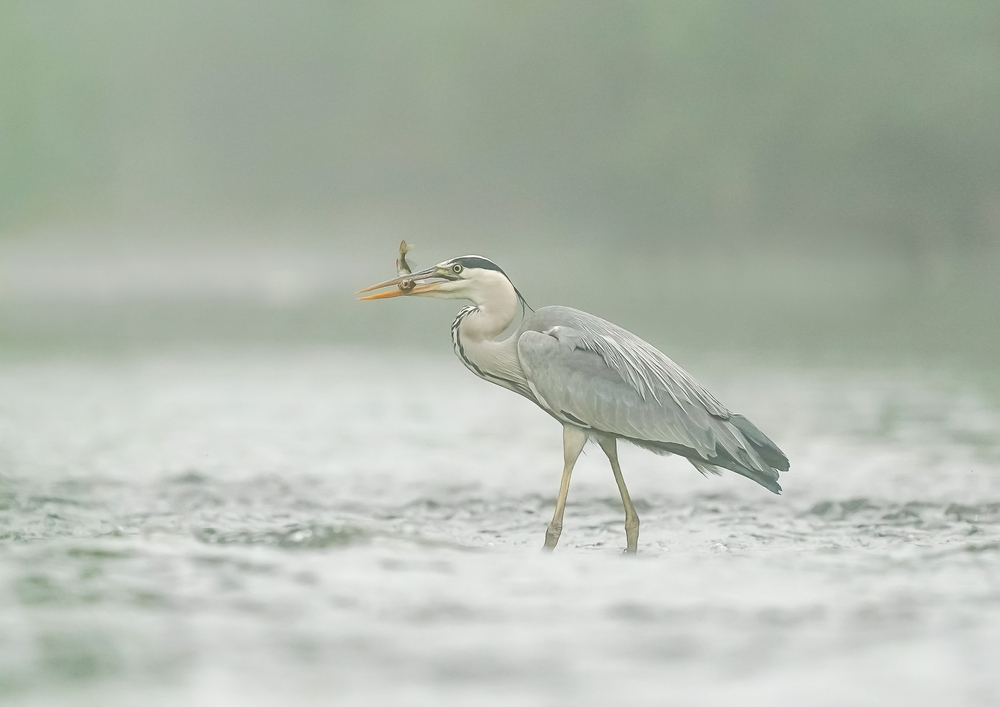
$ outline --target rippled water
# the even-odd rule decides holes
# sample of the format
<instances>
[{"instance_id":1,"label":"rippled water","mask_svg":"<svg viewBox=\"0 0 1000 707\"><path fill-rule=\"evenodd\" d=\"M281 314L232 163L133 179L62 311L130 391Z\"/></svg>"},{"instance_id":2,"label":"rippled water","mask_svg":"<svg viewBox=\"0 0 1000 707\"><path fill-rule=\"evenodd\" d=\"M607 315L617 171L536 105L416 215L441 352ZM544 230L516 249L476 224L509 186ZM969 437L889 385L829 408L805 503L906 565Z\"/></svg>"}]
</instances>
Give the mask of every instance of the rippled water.
<instances>
[{"instance_id":1,"label":"rippled water","mask_svg":"<svg viewBox=\"0 0 1000 707\"><path fill-rule=\"evenodd\" d=\"M783 447L794 463L780 498L735 475L704 479L684 462L623 449L625 475L642 520L639 556L625 557L620 501L602 453L589 447L575 474L562 540L554 555L539 552L561 471L560 427L528 402L473 378L451 358L319 349L308 351L213 352L0 363L0 701L9 705L505 704L984 705L1000 703L1000 398L994 385L939 372L845 370L683 361L729 406L745 413Z\"/></svg>"}]
</instances>

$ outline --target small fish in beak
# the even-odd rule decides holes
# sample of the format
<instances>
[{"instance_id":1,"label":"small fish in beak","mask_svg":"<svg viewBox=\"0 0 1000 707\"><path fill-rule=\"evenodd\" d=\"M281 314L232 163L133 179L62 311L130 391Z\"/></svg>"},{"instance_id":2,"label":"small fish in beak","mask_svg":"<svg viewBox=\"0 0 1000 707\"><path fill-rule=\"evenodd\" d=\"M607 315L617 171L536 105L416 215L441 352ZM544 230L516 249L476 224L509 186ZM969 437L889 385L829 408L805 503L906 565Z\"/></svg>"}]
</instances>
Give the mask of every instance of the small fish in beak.
<instances>
[{"instance_id":1,"label":"small fish in beak","mask_svg":"<svg viewBox=\"0 0 1000 707\"><path fill-rule=\"evenodd\" d=\"M413 248L403 240L400 245L400 254L396 262L397 272L396 278L359 290L357 294L361 294L395 286L395 289L359 298L361 300L367 300L382 299L404 295L418 295L434 291L441 285L440 280L449 279L440 273L438 267L434 266L413 274L410 264L406 260L407 253ZM421 282L434 278L434 282Z\"/></svg>"},{"instance_id":2,"label":"small fish in beak","mask_svg":"<svg viewBox=\"0 0 1000 707\"><path fill-rule=\"evenodd\" d=\"M412 248L412 245L408 245L405 240L401 240L399 248L399 256L396 261L397 275L403 277L412 273L412 269L410 265L406 260L406 256ZM405 292L411 290L414 286L414 281L410 279L404 279L397 285L400 290Z\"/></svg>"},{"instance_id":3,"label":"small fish in beak","mask_svg":"<svg viewBox=\"0 0 1000 707\"><path fill-rule=\"evenodd\" d=\"M399 256L396 261L397 276L401 277L412 273L412 268L406 260L406 255L412 250L413 246L412 244L407 244L405 240L401 240L399 248Z\"/></svg>"}]
</instances>

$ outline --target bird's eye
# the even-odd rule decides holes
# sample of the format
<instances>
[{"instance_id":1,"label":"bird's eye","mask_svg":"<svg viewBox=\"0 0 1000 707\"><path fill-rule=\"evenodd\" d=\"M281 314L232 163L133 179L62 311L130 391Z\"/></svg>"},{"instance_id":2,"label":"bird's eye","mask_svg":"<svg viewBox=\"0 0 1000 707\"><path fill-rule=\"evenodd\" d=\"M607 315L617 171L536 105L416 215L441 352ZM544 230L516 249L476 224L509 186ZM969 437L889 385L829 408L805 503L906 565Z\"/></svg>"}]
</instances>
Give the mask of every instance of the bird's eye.
<instances>
[{"instance_id":1,"label":"bird's eye","mask_svg":"<svg viewBox=\"0 0 1000 707\"><path fill-rule=\"evenodd\" d=\"M460 274L462 272L463 268L460 264L454 264L452 267L452 271L456 274Z\"/></svg>"}]
</instances>

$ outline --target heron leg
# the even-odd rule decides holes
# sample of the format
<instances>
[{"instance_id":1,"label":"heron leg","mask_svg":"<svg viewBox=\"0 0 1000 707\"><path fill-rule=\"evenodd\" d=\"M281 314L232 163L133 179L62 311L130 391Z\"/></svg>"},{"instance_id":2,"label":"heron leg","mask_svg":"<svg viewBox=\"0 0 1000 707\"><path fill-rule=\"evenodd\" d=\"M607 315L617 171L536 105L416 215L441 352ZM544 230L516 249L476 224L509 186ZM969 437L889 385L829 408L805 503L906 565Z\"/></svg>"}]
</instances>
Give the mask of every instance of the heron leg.
<instances>
[{"instance_id":1,"label":"heron leg","mask_svg":"<svg viewBox=\"0 0 1000 707\"><path fill-rule=\"evenodd\" d=\"M625 527L627 542L626 553L636 553L639 528L639 518L631 501L621 470L618 459L616 437L602 437L597 440L609 459L622 499L625 512Z\"/></svg>"},{"instance_id":2,"label":"heron leg","mask_svg":"<svg viewBox=\"0 0 1000 707\"><path fill-rule=\"evenodd\" d=\"M564 466L553 518L546 530L544 548L551 550L555 548L561 534L565 507L567 499L572 472L576 462L588 438L587 433L580 428L564 425L563 435L564 457Z\"/></svg>"}]
</instances>

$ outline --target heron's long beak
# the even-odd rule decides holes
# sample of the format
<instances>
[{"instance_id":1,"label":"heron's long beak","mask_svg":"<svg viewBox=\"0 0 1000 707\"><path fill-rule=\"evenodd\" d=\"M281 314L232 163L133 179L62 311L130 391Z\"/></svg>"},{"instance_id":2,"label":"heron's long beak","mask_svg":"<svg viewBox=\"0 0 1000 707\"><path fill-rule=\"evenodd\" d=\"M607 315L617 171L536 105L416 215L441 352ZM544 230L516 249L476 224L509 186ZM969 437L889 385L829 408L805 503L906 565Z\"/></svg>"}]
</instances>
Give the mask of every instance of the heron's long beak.
<instances>
[{"instance_id":1,"label":"heron's long beak","mask_svg":"<svg viewBox=\"0 0 1000 707\"><path fill-rule=\"evenodd\" d=\"M421 283L417 284L417 280L425 280L429 278L441 277L436 266L422 271L399 277L359 290L357 294L363 293L390 287L397 288L359 298L359 300L372 300L420 294L436 290L441 285L441 281ZM412 287L404 288L398 286L407 282L414 283Z\"/></svg>"}]
</instances>

